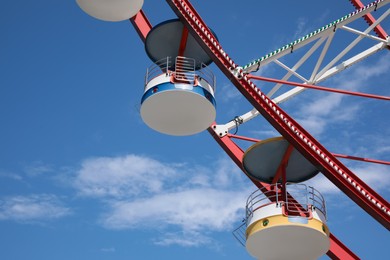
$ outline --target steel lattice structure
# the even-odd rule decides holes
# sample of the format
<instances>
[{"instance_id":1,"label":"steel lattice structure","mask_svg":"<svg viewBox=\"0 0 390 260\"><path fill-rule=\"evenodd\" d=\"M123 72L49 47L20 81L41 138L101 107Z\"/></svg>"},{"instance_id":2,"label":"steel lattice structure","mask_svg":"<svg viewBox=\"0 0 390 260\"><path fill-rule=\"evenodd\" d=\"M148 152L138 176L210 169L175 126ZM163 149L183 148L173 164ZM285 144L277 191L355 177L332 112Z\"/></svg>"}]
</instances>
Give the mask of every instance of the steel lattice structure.
<instances>
[{"instance_id":1,"label":"steel lattice structure","mask_svg":"<svg viewBox=\"0 0 390 260\"><path fill-rule=\"evenodd\" d=\"M317 84L350 66L381 50L390 49L390 39L379 23L389 15L390 8L376 20L371 13L389 4L390 0L378 0L365 6L360 0L350 0L357 10L333 22L242 67L238 66L228 55L192 5L188 0L167 0L167 2L186 27L183 31L181 51L185 45L186 36L190 33L223 73L252 105L254 109L240 117L240 124L244 123L258 115L262 115L281 135L314 165L335 185L363 209L387 229L390 230L390 204L375 191L366 184L341 162L336 157L350 158L352 159L370 161L366 159L335 154L330 153L326 148L284 111L277 105L308 88L315 88L323 90L385 100L390 101L390 97L386 97L319 87ZM228 132L237 126L237 121L232 121L222 125L215 123L209 127L208 131L222 148L239 167L243 170L242 161L244 151L233 139L256 141L248 137L237 136ZM340 29L356 34L357 38L353 41L329 63L320 70L325 55L335 34ZM327 255L333 259L360 259L353 252L332 234L330 234L331 245ZM287 72L282 79L271 79L250 74L263 66L271 62L275 63ZM143 10L130 19L143 42L152 26ZM315 43L306 54L293 66L289 67L282 63L278 59L308 44ZM363 38L370 38L377 42L375 45L347 60L340 62L344 55ZM297 73L297 69L322 45L321 53L311 74L308 78ZM262 80L276 83L275 87L266 95L251 80ZM369 26L365 31L361 32L347 26L350 22L361 18L365 19ZM286 84L296 86L278 97L272 97L281 86ZM293 75L301 79L303 83L291 82L287 80ZM251 181L258 187L264 189L264 184L255 180ZM390 165L388 162L370 160L379 163ZM369 31L374 31L376 36L370 35Z\"/></svg>"}]
</instances>

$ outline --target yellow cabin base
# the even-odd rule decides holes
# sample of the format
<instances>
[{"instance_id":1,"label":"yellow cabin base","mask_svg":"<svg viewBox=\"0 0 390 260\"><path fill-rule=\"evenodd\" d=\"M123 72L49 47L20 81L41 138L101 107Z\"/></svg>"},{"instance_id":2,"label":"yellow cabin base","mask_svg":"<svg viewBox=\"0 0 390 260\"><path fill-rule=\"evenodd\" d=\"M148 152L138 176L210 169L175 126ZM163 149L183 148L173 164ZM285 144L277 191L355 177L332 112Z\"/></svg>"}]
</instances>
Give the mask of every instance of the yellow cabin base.
<instances>
[{"instance_id":1,"label":"yellow cabin base","mask_svg":"<svg viewBox=\"0 0 390 260\"><path fill-rule=\"evenodd\" d=\"M246 231L247 240L246 245L247 250L253 257L266 260L271 259L279 260L282 259L288 259L311 260L316 259L323 255L329 250L330 244L328 227L324 223L319 220L314 218L310 219L295 217L287 217L283 215L277 215L260 219L250 224Z\"/></svg>"}]
</instances>

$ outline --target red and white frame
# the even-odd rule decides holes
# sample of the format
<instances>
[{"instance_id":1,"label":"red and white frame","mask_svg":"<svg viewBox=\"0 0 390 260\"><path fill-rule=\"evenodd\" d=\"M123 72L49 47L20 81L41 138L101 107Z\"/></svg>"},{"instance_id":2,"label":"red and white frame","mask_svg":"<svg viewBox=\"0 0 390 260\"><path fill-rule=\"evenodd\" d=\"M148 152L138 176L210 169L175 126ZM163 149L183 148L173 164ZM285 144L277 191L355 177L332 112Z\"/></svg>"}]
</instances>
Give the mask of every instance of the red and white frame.
<instances>
[{"instance_id":1,"label":"red and white frame","mask_svg":"<svg viewBox=\"0 0 390 260\"><path fill-rule=\"evenodd\" d=\"M342 91L316 86L316 84L371 55L381 50L389 49L390 41L388 36L379 23L389 15L390 8L376 20L370 13L389 4L390 0L378 0L365 6L358 0L349 1L358 9L353 13L335 22L333 27L322 28L312 34L278 50L244 67L238 66L227 54L188 0L167 0L167 2L186 27L183 33L181 48L185 45L186 34L190 33L211 58L221 71L253 106L253 110L241 116L240 123L244 123L259 115L263 116L283 137L324 174L335 185L363 209L387 229L390 230L390 204L375 191L365 183L335 157L348 158L385 164L389 165L390 163L381 161L336 154L331 153L324 147L309 133L277 105L299 93L308 87L342 93ZM214 124L207 130L232 160L242 169L242 158L244 151L234 142L235 138L251 141L256 141L249 137L241 137L230 134L229 131L237 126L237 122L232 121L222 125ZM356 39L329 63L320 70L324 57L337 29L341 29L358 35ZM331 247L327 254L331 259L358 259L360 258L332 234L330 234ZM288 71L282 79L270 79L250 74L271 61ZM291 68L282 63L278 59L313 41L317 41L305 55ZM137 15L130 19L141 39L145 41L146 36L152 27L142 9ZM337 64L346 53L363 38L370 38L377 42L374 46L342 62L343 67ZM310 77L305 77L296 71L321 44L323 48ZM250 79L261 80L267 80L276 83L275 87L266 96ZM368 22L369 27L363 32L347 27L348 23L362 17ZM297 86L275 98L271 98L282 84L291 84ZM346 91L342 94L348 94L385 100L390 100L388 97ZM289 82L288 79L293 75L302 80L304 83ZM252 179L253 183L258 187L264 189L264 184ZM373 30L377 36L368 34Z\"/></svg>"}]
</instances>

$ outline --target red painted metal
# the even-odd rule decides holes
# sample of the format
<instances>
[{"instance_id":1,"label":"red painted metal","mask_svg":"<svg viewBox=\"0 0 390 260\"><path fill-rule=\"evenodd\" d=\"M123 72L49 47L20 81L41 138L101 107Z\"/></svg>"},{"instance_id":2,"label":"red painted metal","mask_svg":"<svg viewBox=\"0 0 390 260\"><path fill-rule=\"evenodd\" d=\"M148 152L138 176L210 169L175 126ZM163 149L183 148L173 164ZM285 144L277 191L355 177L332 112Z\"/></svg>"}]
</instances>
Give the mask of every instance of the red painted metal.
<instances>
[{"instance_id":1,"label":"red painted metal","mask_svg":"<svg viewBox=\"0 0 390 260\"><path fill-rule=\"evenodd\" d=\"M331 233L330 234L330 249L327 253L327 254L331 259L340 260L356 260L361 259L343 244Z\"/></svg>"},{"instance_id":2,"label":"red painted metal","mask_svg":"<svg viewBox=\"0 0 390 260\"><path fill-rule=\"evenodd\" d=\"M188 36L188 30L184 25L183 27L181 39L180 45L179 47L178 56L184 56L184 52L186 47Z\"/></svg>"},{"instance_id":3,"label":"red painted metal","mask_svg":"<svg viewBox=\"0 0 390 260\"><path fill-rule=\"evenodd\" d=\"M286 140L291 144L315 166L332 182L356 203L386 228L390 230L390 204L340 162L304 129L253 84L241 71L237 71L237 66L234 62L223 50L217 39L213 35L191 4L186 0L166 0L172 9L189 30L192 35L212 59L219 68L230 80L236 87L270 124L283 135Z\"/></svg>"},{"instance_id":4,"label":"red painted metal","mask_svg":"<svg viewBox=\"0 0 390 260\"><path fill-rule=\"evenodd\" d=\"M228 71L229 68L236 68L236 66L224 52L216 52L215 54L211 51L211 47L210 42L205 39L211 33L206 30L206 34L200 35L196 35L200 32L199 28L206 28L203 22L201 27L199 27L197 31L195 26L185 22L186 26L192 29L192 33L197 41L200 42L204 49L211 55L213 59L225 74L228 77L236 84L240 83ZM211 126L208 130L209 132L223 149L237 165L237 166L243 170L242 162L243 150L233 142L229 136L219 137ZM333 259L360 259L332 234L330 234L331 245L327 255ZM141 15L137 18L138 14L130 20L137 31L142 40L145 41L146 35L151 30L151 25L144 14L141 9ZM261 92L259 93L255 92L257 96L254 95L253 91L246 90L249 87L245 85L237 88L253 103L260 102L261 98L266 102L271 100L264 99ZM265 106L263 102L261 102L262 114L268 119L273 116L275 117L275 120L270 120L277 130L283 130L284 128L281 122L276 120L276 115L266 115L276 106L270 107ZM254 184L259 188L264 188L264 186L261 182L255 181L251 179ZM190 12L190 17L195 15L202 21L191 5L191 9ZM185 18L181 13L186 10L176 11L176 13L185 20ZM178 3L173 3L168 2L172 7L174 11L178 8L174 5ZM216 44L217 50L221 49L218 42ZM294 142L294 146L297 147L296 142ZM216 42L216 38L211 43ZM261 108L258 104L255 106ZM292 139L287 135L288 139ZM248 82L250 87L252 85ZM283 131L284 133L288 131Z\"/></svg>"},{"instance_id":5,"label":"red painted metal","mask_svg":"<svg viewBox=\"0 0 390 260\"><path fill-rule=\"evenodd\" d=\"M286 177L285 170L288 164L288 161L292 152L294 147L292 145L288 145L288 146L285 152L275 175L272 181L272 184L274 184L282 177L284 184L286 181Z\"/></svg>"},{"instance_id":6,"label":"red painted metal","mask_svg":"<svg viewBox=\"0 0 390 260\"><path fill-rule=\"evenodd\" d=\"M137 32L143 42L145 42L146 38L147 35L152 28L152 26L142 9L136 15L131 18L130 19L130 20Z\"/></svg>"},{"instance_id":7,"label":"red painted metal","mask_svg":"<svg viewBox=\"0 0 390 260\"><path fill-rule=\"evenodd\" d=\"M254 142L258 142L262 140L247 137L243 136L234 135L229 133L227 135L231 138L238 139L246 141Z\"/></svg>"},{"instance_id":8,"label":"red painted metal","mask_svg":"<svg viewBox=\"0 0 390 260\"><path fill-rule=\"evenodd\" d=\"M388 36L388 35L380 25L377 25L374 29L375 32L378 36L379 37L386 40ZM368 14L364 16L363 17L368 24L371 25L374 23L375 23L376 19L370 14ZM349 0L354 6L357 9L363 8L364 6L364 4L359 0Z\"/></svg>"},{"instance_id":9,"label":"red painted metal","mask_svg":"<svg viewBox=\"0 0 390 260\"><path fill-rule=\"evenodd\" d=\"M246 76L250 79L260 80L270 82L283 84L293 86L298 86L300 87L313 89L343 94L351 95L368 98L390 101L390 97L371 94L362 93L358 92L350 91L345 90L335 89L319 86L294 82L288 81L269 78L260 76L256 76L251 74L249 74Z\"/></svg>"},{"instance_id":10,"label":"red painted metal","mask_svg":"<svg viewBox=\"0 0 390 260\"><path fill-rule=\"evenodd\" d=\"M366 158L359 157L347 155L339 154L332 154L336 157L348 159L361 161L373 163L386 165L390 165L390 162L386 161L379 160Z\"/></svg>"},{"instance_id":11,"label":"red painted metal","mask_svg":"<svg viewBox=\"0 0 390 260\"><path fill-rule=\"evenodd\" d=\"M243 167L242 160L244 152L229 136L220 137L214 130L213 126L208 128L208 131L212 136L215 140L221 147L245 174ZM330 232L330 248L327 254L331 259L359 259L352 251L339 240ZM269 194L269 190L266 185L262 183L251 178L247 175L248 177L253 183L256 186L266 194Z\"/></svg>"}]
</instances>

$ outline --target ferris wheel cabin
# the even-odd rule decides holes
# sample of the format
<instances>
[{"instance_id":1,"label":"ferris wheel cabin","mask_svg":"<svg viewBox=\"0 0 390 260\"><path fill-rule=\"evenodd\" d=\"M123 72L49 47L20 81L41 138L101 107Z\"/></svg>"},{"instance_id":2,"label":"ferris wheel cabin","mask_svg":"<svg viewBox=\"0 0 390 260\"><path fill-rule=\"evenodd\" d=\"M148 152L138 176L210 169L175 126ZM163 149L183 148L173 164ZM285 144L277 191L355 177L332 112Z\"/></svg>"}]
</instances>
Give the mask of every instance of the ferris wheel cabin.
<instances>
[{"instance_id":1,"label":"ferris wheel cabin","mask_svg":"<svg viewBox=\"0 0 390 260\"><path fill-rule=\"evenodd\" d=\"M195 134L205 130L214 122L216 115L216 104L214 95L215 91L215 77L211 71L207 67L212 61L209 57L188 32L179 19L173 19L161 23L152 28L148 34L145 41L145 49L147 54L154 64L147 69L144 93L141 100L141 116L144 122L151 128L159 132L170 135L182 136Z\"/></svg>"},{"instance_id":2,"label":"ferris wheel cabin","mask_svg":"<svg viewBox=\"0 0 390 260\"><path fill-rule=\"evenodd\" d=\"M170 135L180 136L196 134L208 128L214 122L216 115L216 105L214 95L215 80L213 74L205 67L198 71L195 71L195 60L184 57L176 57L174 61L169 56L161 61L157 61L153 66L148 69L146 77L146 84L143 96L141 102L141 116L144 122L151 128L159 132Z\"/></svg>"},{"instance_id":3,"label":"ferris wheel cabin","mask_svg":"<svg viewBox=\"0 0 390 260\"><path fill-rule=\"evenodd\" d=\"M326 210L325 201L321 194L315 189L299 182L305 181L315 176L320 171L308 161L290 144L282 136L261 141L253 145L243 154L243 168L250 177L261 182L263 186L251 194L247 200L245 222L232 233L246 248L249 254L258 259L293 259L308 260L316 259L327 252L330 247L329 230L326 223Z\"/></svg>"},{"instance_id":4,"label":"ferris wheel cabin","mask_svg":"<svg viewBox=\"0 0 390 260\"><path fill-rule=\"evenodd\" d=\"M249 197L247 201L246 208L245 235L245 246L250 255L259 259L291 259L310 260L317 259L328 251L330 247L329 232L326 222L326 213L325 202L321 194L316 190L303 184L288 184L285 193L279 184L272 184L254 192Z\"/></svg>"}]
</instances>

